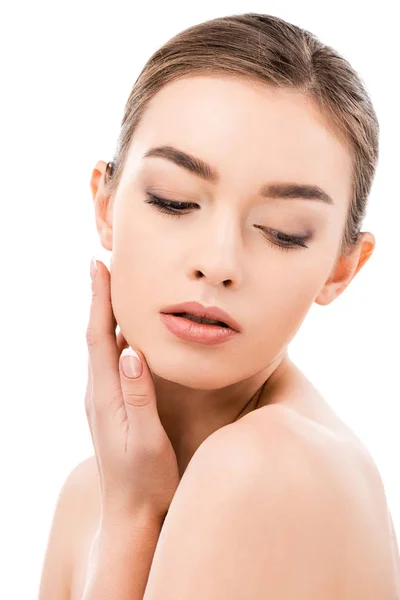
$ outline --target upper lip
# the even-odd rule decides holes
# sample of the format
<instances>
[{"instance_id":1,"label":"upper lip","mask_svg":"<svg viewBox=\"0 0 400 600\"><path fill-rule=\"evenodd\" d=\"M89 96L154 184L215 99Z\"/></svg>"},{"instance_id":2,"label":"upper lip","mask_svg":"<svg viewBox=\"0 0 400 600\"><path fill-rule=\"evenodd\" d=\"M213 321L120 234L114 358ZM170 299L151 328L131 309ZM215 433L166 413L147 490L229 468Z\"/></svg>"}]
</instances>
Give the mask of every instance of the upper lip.
<instances>
[{"instance_id":1,"label":"upper lip","mask_svg":"<svg viewBox=\"0 0 400 600\"><path fill-rule=\"evenodd\" d=\"M168 306L160 311L162 313L175 313L184 312L192 314L196 316L222 321L232 329L238 332L241 332L241 327L229 314L219 307L213 306L206 307L199 303L194 301Z\"/></svg>"}]
</instances>

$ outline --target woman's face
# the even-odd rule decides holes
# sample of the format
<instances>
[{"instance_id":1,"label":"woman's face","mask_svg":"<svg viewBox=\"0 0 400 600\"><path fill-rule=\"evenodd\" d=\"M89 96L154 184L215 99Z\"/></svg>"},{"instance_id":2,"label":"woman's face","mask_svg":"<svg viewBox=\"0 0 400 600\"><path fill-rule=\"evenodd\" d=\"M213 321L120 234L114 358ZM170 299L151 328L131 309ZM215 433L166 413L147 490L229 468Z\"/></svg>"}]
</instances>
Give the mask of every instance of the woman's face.
<instances>
[{"instance_id":1,"label":"woman's face","mask_svg":"<svg viewBox=\"0 0 400 600\"><path fill-rule=\"evenodd\" d=\"M227 77L196 76L173 82L162 89L150 103L134 136L113 207L110 235L104 233L102 245L112 250L111 269L112 300L115 317L127 341L144 353L151 369L159 377L196 389L218 389L246 379L266 368L283 353L331 275L336 263L350 195L351 157L319 112L299 92L274 90L269 87ZM242 331L227 342L211 346L183 341L172 334L161 321L160 312L169 305L192 300L223 308L239 322ZM204 161L218 174L212 182L162 157L143 157L150 149L168 145ZM267 185L284 183L318 186L332 201L332 205L316 198L265 196L260 191ZM146 202L149 193L173 201L194 203L193 208L183 210L180 216L164 214L155 206ZM277 233L304 238L304 245L280 248Z\"/></svg>"}]
</instances>

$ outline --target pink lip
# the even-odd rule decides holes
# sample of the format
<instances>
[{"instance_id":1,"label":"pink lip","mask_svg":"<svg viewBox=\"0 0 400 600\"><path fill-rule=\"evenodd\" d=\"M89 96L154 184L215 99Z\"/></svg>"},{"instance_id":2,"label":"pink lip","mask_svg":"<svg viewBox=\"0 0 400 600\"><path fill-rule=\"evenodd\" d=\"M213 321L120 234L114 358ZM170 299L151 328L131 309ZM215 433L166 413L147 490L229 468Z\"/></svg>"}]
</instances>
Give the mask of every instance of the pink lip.
<instances>
[{"instance_id":1,"label":"pink lip","mask_svg":"<svg viewBox=\"0 0 400 600\"><path fill-rule=\"evenodd\" d=\"M170 314L160 313L160 318L169 330L179 338L187 341L201 343L209 345L222 343L230 339L239 333L229 327L224 327L216 325L198 323L185 318Z\"/></svg>"},{"instance_id":2,"label":"pink lip","mask_svg":"<svg viewBox=\"0 0 400 600\"><path fill-rule=\"evenodd\" d=\"M212 306L206 307L197 302L193 301L194 302L186 302L166 307L160 311L163 314L167 314L185 312L192 314L196 316L208 318L221 321L223 322L236 332L241 332L241 327L230 315L220 308Z\"/></svg>"}]
</instances>

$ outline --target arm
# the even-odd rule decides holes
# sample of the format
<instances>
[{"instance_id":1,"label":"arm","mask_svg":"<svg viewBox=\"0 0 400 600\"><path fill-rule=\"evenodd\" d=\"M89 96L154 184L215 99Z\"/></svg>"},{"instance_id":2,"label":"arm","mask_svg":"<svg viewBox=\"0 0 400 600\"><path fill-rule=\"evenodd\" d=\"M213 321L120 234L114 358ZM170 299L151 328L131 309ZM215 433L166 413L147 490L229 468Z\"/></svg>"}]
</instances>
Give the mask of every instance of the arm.
<instances>
[{"instance_id":1,"label":"arm","mask_svg":"<svg viewBox=\"0 0 400 600\"><path fill-rule=\"evenodd\" d=\"M144 593L155 549L161 528L161 524L147 519L142 519L126 516L122 517L102 520L92 545L89 560L89 565L82 600L143 600Z\"/></svg>"},{"instance_id":2,"label":"arm","mask_svg":"<svg viewBox=\"0 0 400 600\"><path fill-rule=\"evenodd\" d=\"M92 279L92 302L86 335L89 356L85 408L95 451L100 490L101 505L100 524L89 554L87 577L82 596L84 600L142 600L150 565L164 519L179 483L179 470L175 451L159 417L153 378L145 357L141 351L124 347L126 340L121 334L115 335L116 320L111 301L111 275L102 262L97 260L97 274Z\"/></svg>"}]
</instances>

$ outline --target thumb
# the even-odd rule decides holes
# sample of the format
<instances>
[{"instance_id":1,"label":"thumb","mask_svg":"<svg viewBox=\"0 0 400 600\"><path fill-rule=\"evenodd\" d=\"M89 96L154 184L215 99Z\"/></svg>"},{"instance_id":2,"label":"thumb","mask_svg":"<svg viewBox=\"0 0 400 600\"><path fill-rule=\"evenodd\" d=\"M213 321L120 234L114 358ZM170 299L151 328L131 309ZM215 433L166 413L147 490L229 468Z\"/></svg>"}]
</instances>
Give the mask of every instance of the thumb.
<instances>
[{"instance_id":1,"label":"thumb","mask_svg":"<svg viewBox=\"0 0 400 600\"><path fill-rule=\"evenodd\" d=\"M120 377L122 394L126 410L129 426L135 438L150 443L156 442L160 435L160 431L164 436L164 431L159 416L157 406L155 389L152 376L144 355L140 351L136 352L129 346L122 351L119 362Z\"/></svg>"},{"instance_id":2,"label":"thumb","mask_svg":"<svg viewBox=\"0 0 400 600\"><path fill-rule=\"evenodd\" d=\"M135 406L141 406L155 402L155 393L153 381L150 371L142 353L135 351L129 346L122 351L120 358L119 365L121 381L121 387L123 394L125 404Z\"/></svg>"}]
</instances>

